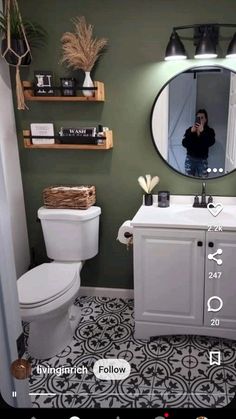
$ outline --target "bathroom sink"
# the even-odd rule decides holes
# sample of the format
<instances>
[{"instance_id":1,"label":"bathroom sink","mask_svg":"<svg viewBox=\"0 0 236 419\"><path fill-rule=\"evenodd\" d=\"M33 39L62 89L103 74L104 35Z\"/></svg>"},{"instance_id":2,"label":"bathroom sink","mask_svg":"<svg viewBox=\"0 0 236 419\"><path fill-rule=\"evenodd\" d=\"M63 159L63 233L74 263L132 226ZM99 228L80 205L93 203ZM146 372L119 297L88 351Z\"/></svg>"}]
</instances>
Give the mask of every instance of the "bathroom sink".
<instances>
[{"instance_id":1,"label":"bathroom sink","mask_svg":"<svg viewBox=\"0 0 236 419\"><path fill-rule=\"evenodd\" d=\"M224 230L236 230L236 197L214 197L213 201L215 206L212 210L212 212L219 211L216 216L210 212L208 208L197 208L193 207L193 196L177 196L175 195L170 197L170 206L166 208L159 208L156 203L152 206L144 206L143 204L131 222L131 225L136 226L163 227L181 228L207 229L211 225L221 225ZM220 203L223 207L220 212L220 205L216 206Z\"/></svg>"},{"instance_id":2,"label":"bathroom sink","mask_svg":"<svg viewBox=\"0 0 236 419\"><path fill-rule=\"evenodd\" d=\"M225 224L223 223L234 222L236 225L236 206L233 205L229 206L224 206L223 208L216 216L211 213L208 209L209 208L193 208L195 207L187 208L180 208L176 208L176 216L177 214L181 217L201 222L206 221L204 222L212 224L213 222L218 224L221 223Z\"/></svg>"}]
</instances>

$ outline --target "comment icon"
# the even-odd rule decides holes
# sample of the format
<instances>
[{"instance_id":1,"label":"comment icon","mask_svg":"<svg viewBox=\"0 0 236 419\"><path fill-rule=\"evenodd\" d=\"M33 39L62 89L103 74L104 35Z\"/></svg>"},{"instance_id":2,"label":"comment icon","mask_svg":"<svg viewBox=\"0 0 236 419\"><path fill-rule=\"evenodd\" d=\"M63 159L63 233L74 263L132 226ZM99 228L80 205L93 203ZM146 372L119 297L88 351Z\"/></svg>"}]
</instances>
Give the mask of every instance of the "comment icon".
<instances>
[{"instance_id":1,"label":"comment icon","mask_svg":"<svg viewBox=\"0 0 236 419\"><path fill-rule=\"evenodd\" d=\"M223 302L221 298L217 296L212 296L212 297L208 299L207 304L208 313L209 312L217 312L221 310L223 306ZM218 302L218 307L215 307L215 303L213 308L212 304L214 301Z\"/></svg>"}]
</instances>

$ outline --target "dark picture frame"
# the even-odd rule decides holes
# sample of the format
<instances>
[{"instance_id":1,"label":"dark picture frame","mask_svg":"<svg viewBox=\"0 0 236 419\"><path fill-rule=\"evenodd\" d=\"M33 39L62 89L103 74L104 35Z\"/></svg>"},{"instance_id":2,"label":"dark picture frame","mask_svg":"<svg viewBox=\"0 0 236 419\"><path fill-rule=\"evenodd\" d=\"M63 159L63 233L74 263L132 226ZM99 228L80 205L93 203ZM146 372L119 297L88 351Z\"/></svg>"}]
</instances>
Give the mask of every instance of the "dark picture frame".
<instances>
[{"instance_id":1,"label":"dark picture frame","mask_svg":"<svg viewBox=\"0 0 236 419\"><path fill-rule=\"evenodd\" d=\"M34 92L35 96L53 96L55 95L55 91L53 87L53 73L50 71L44 71L38 70L40 71L34 71Z\"/></svg>"},{"instance_id":2,"label":"dark picture frame","mask_svg":"<svg viewBox=\"0 0 236 419\"><path fill-rule=\"evenodd\" d=\"M75 78L62 77L60 78L61 84L61 95L64 96L76 96L76 82Z\"/></svg>"}]
</instances>

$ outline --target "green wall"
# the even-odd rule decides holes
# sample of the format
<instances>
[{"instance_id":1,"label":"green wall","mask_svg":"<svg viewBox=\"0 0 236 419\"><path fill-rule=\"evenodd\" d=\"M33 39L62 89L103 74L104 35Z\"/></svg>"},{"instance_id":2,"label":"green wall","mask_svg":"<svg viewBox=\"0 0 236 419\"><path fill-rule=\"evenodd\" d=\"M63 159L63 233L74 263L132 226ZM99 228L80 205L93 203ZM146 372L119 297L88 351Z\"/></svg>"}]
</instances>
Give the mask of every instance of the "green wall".
<instances>
[{"instance_id":1,"label":"green wall","mask_svg":"<svg viewBox=\"0 0 236 419\"><path fill-rule=\"evenodd\" d=\"M82 273L82 285L127 288L132 288L132 251L127 252L125 247L116 241L118 228L124 220L132 218L142 202L142 192L137 182L138 176L148 173L160 176L159 189L168 189L175 194L193 194L200 191L201 182L178 174L169 168L158 155L152 143L150 131L150 115L153 102L163 82L176 71L176 63L161 63L168 40L173 26L212 22L227 23L234 23L236 12L236 0L198 0L145 0L50 0L18 0L22 15L42 24L49 33L48 45L42 50L35 50L31 67L22 71L22 79L32 80L34 70L52 70L57 77L73 74L59 63L61 54L60 38L63 32L72 30L71 18L80 15L85 15L88 22L92 23L97 37L106 36L109 40L109 47L92 73L93 79L105 82L106 103L29 103L29 111L16 111L16 117L30 244L36 251L37 262L46 261L46 256L40 224L36 222L37 210L42 204L42 191L44 187L55 184L95 184L97 191L97 203L102 209L100 232L100 254L86 263ZM54 122L56 128L63 126L103 124L113 130L114 142L114 149L109 151L53 150L29 150L23 148L22 129L28 129L31 122ZM210 194L236 195L236 172L224 178L208 181L207 189ZM192 42L185 42L187 50L192 52ZM221 43L224 50L226 44ZM82 75L74 73L78 78Z\"/></svg>"}]
</instances>

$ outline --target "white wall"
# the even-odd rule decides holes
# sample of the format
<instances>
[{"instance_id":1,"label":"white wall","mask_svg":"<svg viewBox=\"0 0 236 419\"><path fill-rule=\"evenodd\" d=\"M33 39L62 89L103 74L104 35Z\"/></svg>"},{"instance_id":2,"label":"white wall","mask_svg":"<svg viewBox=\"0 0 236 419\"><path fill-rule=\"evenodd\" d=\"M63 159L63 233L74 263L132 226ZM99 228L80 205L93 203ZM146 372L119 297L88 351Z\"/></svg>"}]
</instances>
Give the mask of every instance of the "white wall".
<instances>
[{"instance_id":1,"label":"white wall","mask_svg":"<svg viewBox=\"0 0 236 419\"><path fill-rule=\"evenodd\" d=\"M22 331L16 279L28 268L29 262L29 250L23 194L14 116L9 74L9 70L7 65L1 57L0 60L0 357L1 361L0 366L0 385L1 393L5 401L10 405L16 407L30 407L29 389L28 380L17 380L12 377L10 373L10 364L18 357L16 341ZM17 398L12 398L12 391L17 391ZM2 1L0 0L0 10L2 10Z\"/></svg>"},{"instance_id":2,"label":"white wall","mask_svg":"<svg viewBox=\"0 0 236 419\"><path fill-rule=\"evenodd\" d=\"M22 329L19 304L17 292L17 285L14 258L13 242L12 238L10 216L7 196L4 179L2 160L0 154L0 360L0 388L3 399L10 405L16 407L30 407L29 389L28 380L20 380L14 379L10 372L10 366L12 362L18 358L17 346L16 344L17 338L22 334ZM17 391L17 398L12 398L12 391Z\"/></svg>"},{"instance_id":3,"label":"white wall","mask_svg":"<svg viewBox=\"0 0 236 419\"><path fill-rule=\"evenodd\" d=\"M15 123L9 73L9 67L0 56L0 151L3 168L4 177L11 222L11 231L12 235L17 277L18 277L28 269L30 259L28 239L23 192L18 151ZM1 9L1 1L0 3L0 11Z\"/></svg>"}]
</instances>

